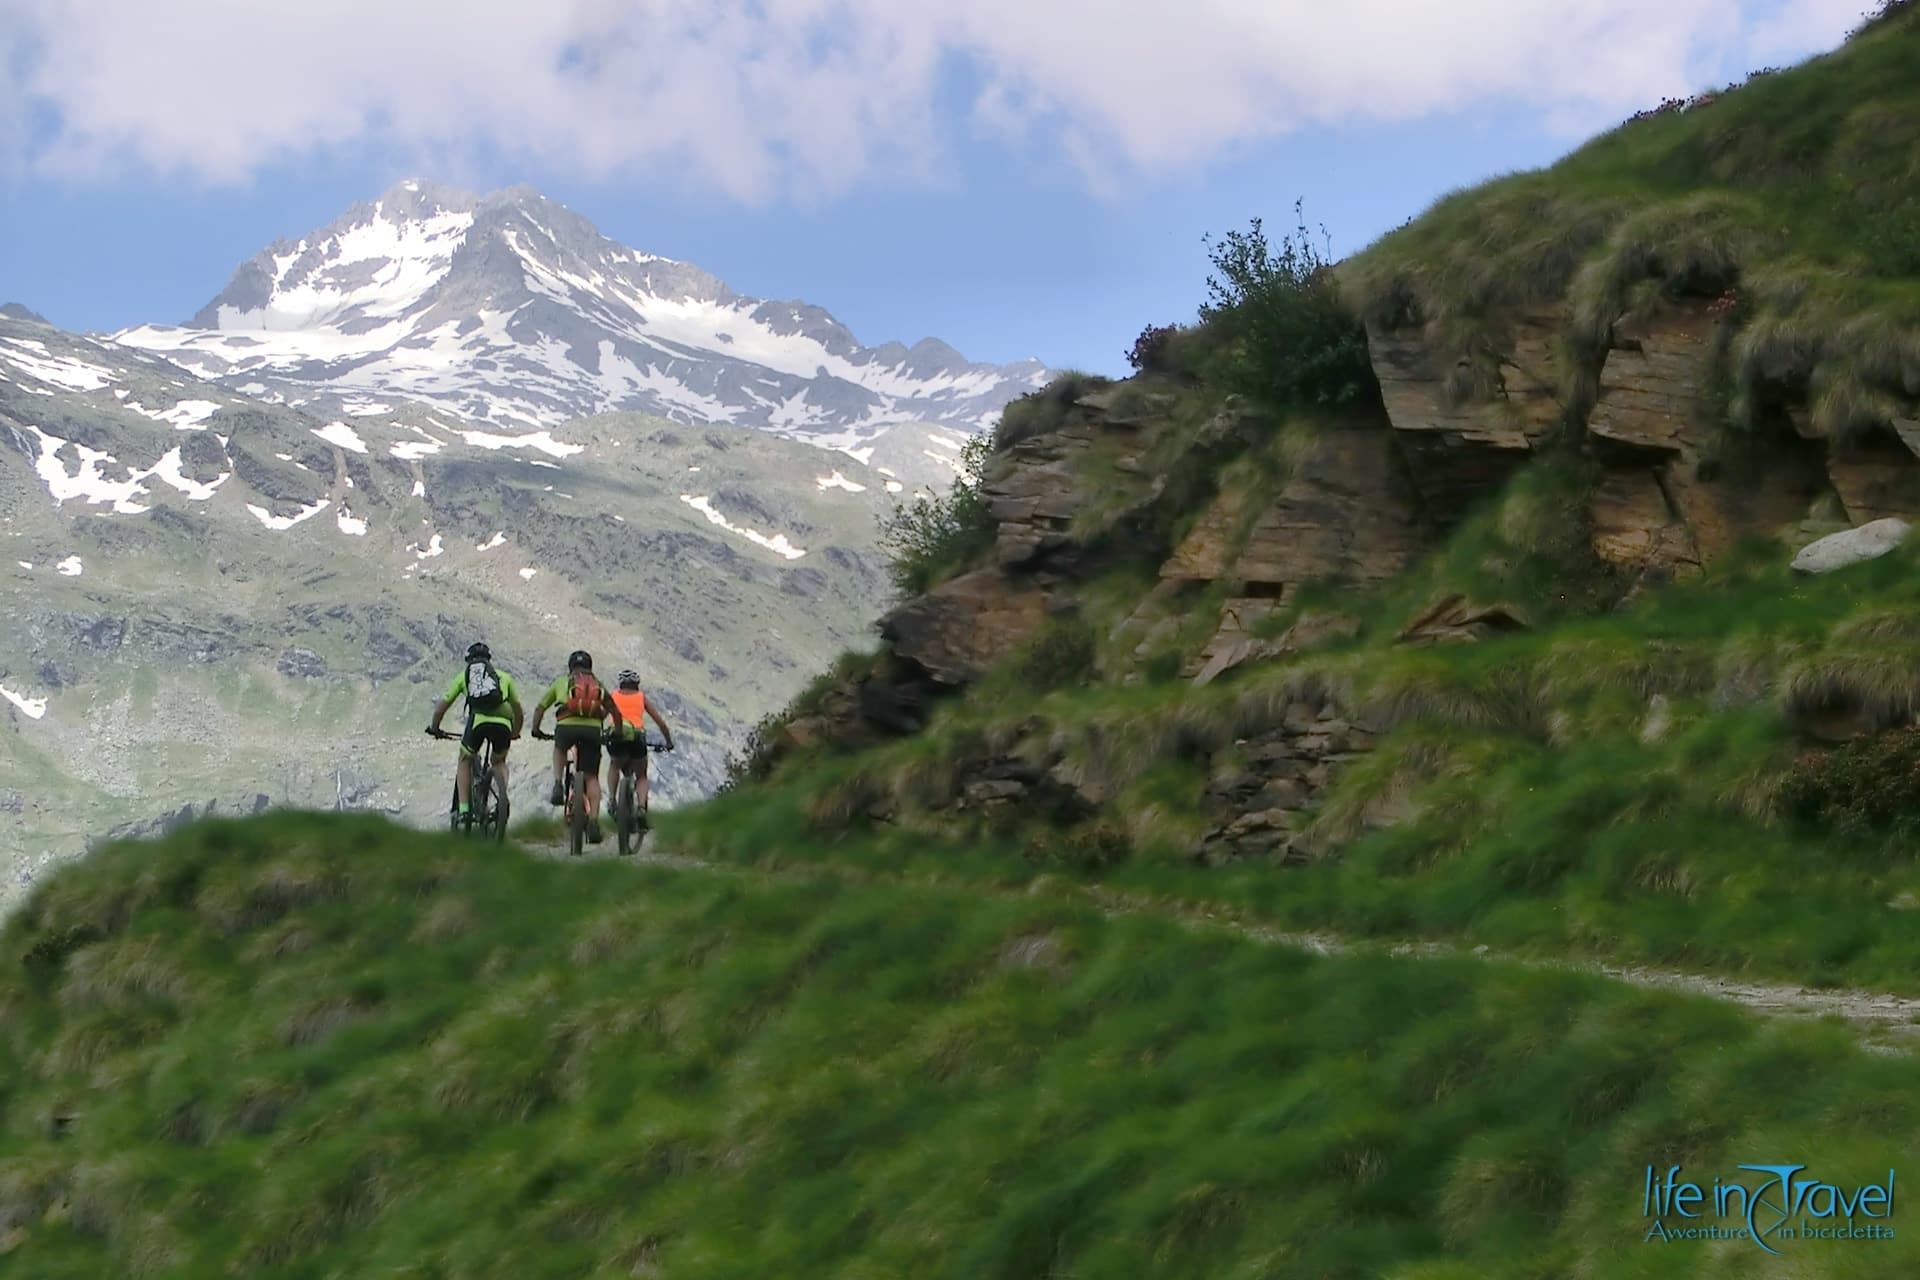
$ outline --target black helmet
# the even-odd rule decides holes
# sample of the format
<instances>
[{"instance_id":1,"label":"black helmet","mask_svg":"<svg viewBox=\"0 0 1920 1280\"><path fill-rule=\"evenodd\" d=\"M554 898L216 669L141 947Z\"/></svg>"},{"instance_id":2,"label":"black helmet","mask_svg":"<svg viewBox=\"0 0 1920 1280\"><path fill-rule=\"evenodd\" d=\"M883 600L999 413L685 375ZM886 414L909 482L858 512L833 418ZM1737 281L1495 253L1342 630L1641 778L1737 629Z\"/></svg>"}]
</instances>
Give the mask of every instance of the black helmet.
<instances>
[{"instance_id":1,"label":"black helmet","mask_svg":"<svg viewBox=\"0 0 1920 1280\"><path fill-rule=\"evenodd\" d=\"M478 661L491 661L491 653L488 645L483 642L475 642L468 647L464 660L470 663Z\"/></svg>"},{"instance_id":2,"label":"black helmet","mask_svg":"<svg viewBox=\"0 0 1920 1280\"><path fill-rule=\"evenodd\" d=\"M631 669L624 669L617 675L617 684L622 689L639 689L639 678L638 673Z\"/></svg>"},{"instance_id":3,"label":"black helmet","mask_svg":"<svg viewBox=\"0 0 1920 1280\"><path fill-rule=\"evenodd\" d=\"M568 658L568 671L581 670L591 671L593 664L591 655L583 650L575 650Z\"/></svg>"}]
</instances>

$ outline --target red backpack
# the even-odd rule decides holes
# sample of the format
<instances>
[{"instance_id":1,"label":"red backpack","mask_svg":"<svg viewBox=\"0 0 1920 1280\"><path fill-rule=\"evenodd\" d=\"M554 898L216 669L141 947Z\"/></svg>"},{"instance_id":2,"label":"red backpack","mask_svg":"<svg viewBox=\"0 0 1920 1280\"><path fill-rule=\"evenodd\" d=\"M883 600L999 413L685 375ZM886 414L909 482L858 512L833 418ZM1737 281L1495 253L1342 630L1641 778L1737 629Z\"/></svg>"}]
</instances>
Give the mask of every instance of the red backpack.
<instances>
[{"instance_id":1,"label":"red backpack","mask_svg":"<svg viewBox=\"0 0 1920 1280\"><path fill-rule=\"evenodd\" d=\"M572 674L569 685L569 696L561 708L561 716L599 719L603 714L604 690L590 671L581 670Z\"/></svg>"}]
</instances>

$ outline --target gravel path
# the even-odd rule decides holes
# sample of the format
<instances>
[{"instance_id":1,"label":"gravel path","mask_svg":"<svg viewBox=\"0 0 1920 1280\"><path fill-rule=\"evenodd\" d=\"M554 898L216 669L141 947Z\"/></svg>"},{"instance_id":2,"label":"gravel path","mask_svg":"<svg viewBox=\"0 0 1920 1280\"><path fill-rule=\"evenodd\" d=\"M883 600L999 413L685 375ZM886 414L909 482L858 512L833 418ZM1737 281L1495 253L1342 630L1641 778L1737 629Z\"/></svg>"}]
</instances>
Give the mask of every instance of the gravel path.
<instances>
[{"instance_id":1,"label":"gravel path","mask_svg":"<svg viewBox=\"0 0 1920 1280\"><path fill-rule=\"evenodd\" d=\"M1191 927L1223 931L1261 944L1287 947L1321 955L1382 954L1428 958L1457 958L1598 975L1636 986L1726 1001L1769 1017L1842 1020L1858 1029L1868 1049L1886 1052L1910 1052L1920 1048L1920 999L1848 988L1814 988L1787 983L1758 982L1639 966L1572 960L1558 961L1515 956L1481 946L1467 948L1445 943L1397 943L1277 929L1190 906L1170 905L1098 886L1060 886L1059 892L1081 896L1111 916L1150 916L1177 920ZM588 847L583 859L612 859L635 864L740 876L851 875L843 868L789 868L773 873L661 852L650 835L642 853L618 860L610 833L605 844ZM537 856L566 860L563 843L523 845ZM1015 891L994 890L1012 897Z\"/></svg>"}]
</instances>

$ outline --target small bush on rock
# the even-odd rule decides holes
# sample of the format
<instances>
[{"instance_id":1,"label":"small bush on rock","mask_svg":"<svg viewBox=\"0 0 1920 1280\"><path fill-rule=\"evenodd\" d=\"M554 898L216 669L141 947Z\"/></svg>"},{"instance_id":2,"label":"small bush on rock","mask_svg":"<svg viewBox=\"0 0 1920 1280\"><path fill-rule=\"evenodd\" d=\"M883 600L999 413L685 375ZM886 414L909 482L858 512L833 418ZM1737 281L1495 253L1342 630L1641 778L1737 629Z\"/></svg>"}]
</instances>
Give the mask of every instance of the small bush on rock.
<instances>
[{"instance_id":1,"label":"small bush on rock","mask_svg":"<svg viewBox=\"0 0 1920 1280\"><path fill-rule=\"evenodd\" d=\"M1080 619L1057 619L1045 626L1020 658L1018 668L1021 679L1033 689L1043 692L1083 684L1094 674L1097 654L1097 636L1092 626Z\"/></svg>"},{"instance_id":2,"label":"small bush on rock","mask_svg":"<svg viewBox=\"0 0 1920 1280\"><path fill-rule=\"evenodd\" d=\"M1173 325L1155 326L1149 325L1144 328L1125 357L1130 367L1139 372L1170 372L1170 356L1176 329Z\"/></svg>"},{"instance_id":3,"label":"small bush on rock","mask_svg":"<svg viewBox=\"0 0 1920 1280\"><path fill-rule=\"evenodd\" d=\"M962 449L960 462L962 473L944 496L915 498L911 503L897 504L881 520L881 543L889 558L889 570L895 587L904 595L918 594L969 566L992 547L997 528L981 489L981 474L993 449L986 437L972 437Z\"/></svg>"},{"instance_id":4,"label":"small bush on rock","mask_svg":"<svg viewBox=\"0 0 1920 1280\"><path fill-rule=\"evenodd\" d=\"M1303 220L1275 246L1269 243L1260 219L1254 218L1248 231L1231 231L1218 241L1208 240L1215 273L1207 281L1208 299L1201 309L1202 328L1216 330L1225 343L1220 372L1230 388L1283 409L1344 406L1361 398L1374 384L1363 327L1340 301L1328 260L1316 249Z\"/></svg>"}]
</instances>

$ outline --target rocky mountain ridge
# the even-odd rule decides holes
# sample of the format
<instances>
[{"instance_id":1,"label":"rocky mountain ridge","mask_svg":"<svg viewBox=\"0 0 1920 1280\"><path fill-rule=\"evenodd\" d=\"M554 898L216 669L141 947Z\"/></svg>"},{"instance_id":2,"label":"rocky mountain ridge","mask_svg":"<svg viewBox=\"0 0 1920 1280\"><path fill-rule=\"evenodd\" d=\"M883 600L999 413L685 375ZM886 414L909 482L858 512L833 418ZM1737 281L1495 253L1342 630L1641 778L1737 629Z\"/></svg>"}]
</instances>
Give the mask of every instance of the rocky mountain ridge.
<instances>
[{"instance_id":1,"label":"rocky mountain ridge","mask_svg":"<svg viewBox=\"0 0 1920 1280\"><path fill-rule=\"evenodd\" d=\"M112 335L114 342L167 357L204 380L329 416L375 414L396 402L436 407L498 430L549 429L579 416L632 410L679 421L749 426L826 445L859 448L891 424L928 421L971 432L990 426L1005 402L1045 382L1049 372L1036 360L1001 366L970 362L938 339L865 347L827 311L810 303L746 298L697 266L626 248L602 235L587 219L523 185L481 196L411 179L297 241L275 243L239 267L227 287L182 326L143 325Z\"/></svg>"}]
</instances>

